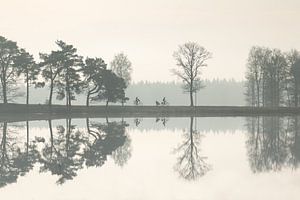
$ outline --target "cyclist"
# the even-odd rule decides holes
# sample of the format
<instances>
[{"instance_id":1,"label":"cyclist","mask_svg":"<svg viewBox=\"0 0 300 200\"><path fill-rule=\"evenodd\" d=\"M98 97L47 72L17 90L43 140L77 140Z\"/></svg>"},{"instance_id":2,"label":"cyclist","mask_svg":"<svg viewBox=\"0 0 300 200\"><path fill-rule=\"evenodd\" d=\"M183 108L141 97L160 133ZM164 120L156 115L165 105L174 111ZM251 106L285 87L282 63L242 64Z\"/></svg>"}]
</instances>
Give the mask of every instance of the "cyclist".
<instances>
[{"instance_id":1,"label":"cyclist","mask_svg":"<svg viewBox=\"0 0 300 200\"><path fill-rule=\"evenodd\" d=\"M161 104L164 105L168 104L167 103L166 98L164 96Z\"/></svg>"},{"instance_id":2,"label":"cyclist","mask_svg":"<svg viewBox=\"0 0 300 200\"><path fill-rule=\"evenodd\" d=\"M140 100L137 96L135 100L135 105L139 105L141 101Z\"/></svg>"},{"instance_id":3,"label":"cyclist","mask_svg":"<svg viewBox=\"0 0 300 200\"><path fill-rule=\"evenodd\" d=\"M159 106L160 104L160 102L156 101L156 106Z\"/></svg>"}]
</instances>

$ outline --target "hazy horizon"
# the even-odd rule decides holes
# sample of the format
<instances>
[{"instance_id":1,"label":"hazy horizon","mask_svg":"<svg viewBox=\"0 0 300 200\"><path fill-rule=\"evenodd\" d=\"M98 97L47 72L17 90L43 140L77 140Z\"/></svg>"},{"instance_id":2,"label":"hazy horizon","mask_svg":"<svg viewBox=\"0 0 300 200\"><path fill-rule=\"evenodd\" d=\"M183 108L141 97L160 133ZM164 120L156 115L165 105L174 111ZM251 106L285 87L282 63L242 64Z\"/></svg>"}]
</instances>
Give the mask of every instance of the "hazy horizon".
<instances>
[{"instance_id":1,"label":"hazy horizon","mask_svg":"<svg viewBox=\"0 0 300 200\"><path fill-rule=\"evenodd\" d=\"M219 78L243 80L245 71L246 60L251 46L258 45L281 49L285 51L292 48L300 49L300 29L298 25L300 2L293 0L282 1L266 0L262 2L257 0L249 1L230 0L225 2L220 0L209 1L193 0L181 1L177 0L153 1L130 0L124 1L103 1L99 0L73 1L68 0L62 1L55 0L51 1L31 0L23 1L13 0L7 1L1 0L0 26L1 35L11 40L18 42L19 46L25 48L37 58L39 52L48 52L56 48L55 41L60 39L74 45L83 57L102 57L108 64L115 54L122 51L127 54L133 65L133 81L137 82L142 80L151 82L160 81L177 81L176 77L171 74L170 69L176 66L172 55L179 45L188 41L195 41L213 53L213 58L208 61L208 66L203 72L203 79Z\"/></svg>"}]
</instances>

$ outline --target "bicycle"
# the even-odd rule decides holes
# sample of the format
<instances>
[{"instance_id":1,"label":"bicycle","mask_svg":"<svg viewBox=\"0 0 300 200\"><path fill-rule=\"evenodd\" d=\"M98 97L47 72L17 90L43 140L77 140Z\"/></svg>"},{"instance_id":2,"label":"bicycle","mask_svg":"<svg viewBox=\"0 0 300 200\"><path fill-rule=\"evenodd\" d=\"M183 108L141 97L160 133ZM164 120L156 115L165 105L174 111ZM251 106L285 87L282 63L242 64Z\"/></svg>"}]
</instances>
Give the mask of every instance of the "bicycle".
<instances>
[{"instance_id":1,"label":"bicycle","mask_svg":"<svg viewBox=\"0 0 300 200\"><path fill-rule=\"evenodd\" d=\"M169 102L165 100L164 99L161 103L162 106L169 106Z\"/></svg>"},{"instance_id":2,"label":"bicycle","mask_svg":"<svg viewBox=\"0 0 300 200\"><path fill-rule=\"evenodd\" d=\"M142 104L141 100L136 97L136 98L133 102L134 105L137 106L142 105Z\"/></svg>"}]
</instances>

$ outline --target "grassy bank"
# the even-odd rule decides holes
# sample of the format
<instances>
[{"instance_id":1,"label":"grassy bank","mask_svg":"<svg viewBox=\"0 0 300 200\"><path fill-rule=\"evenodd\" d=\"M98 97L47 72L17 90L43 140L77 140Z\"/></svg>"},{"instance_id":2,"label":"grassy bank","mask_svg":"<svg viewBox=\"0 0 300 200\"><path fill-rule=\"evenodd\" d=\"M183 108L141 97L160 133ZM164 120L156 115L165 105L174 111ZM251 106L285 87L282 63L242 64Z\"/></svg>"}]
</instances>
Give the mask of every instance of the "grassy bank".
<instances>
[{"instance_id":1,"label":"grassy bank","mask_svg":"<svg viewBox=\"0 0 300 200\"><path fill-rule=\"evenodd\" d=\"M42 120L64 118L83 118L88 117L92 118L99 117L185 117L194 116L198 117L207 116L245 116L268 115L296 115L300 114L300 108L292 108L282 107L270 108L272 107L265 108L234 106L198 106L194 107L184 106L107 106L92 106L88 107L84 106L73 106L69 108L63 105L55 105L51 106L45 105L38 105L10 104L0 104L0 121L13 121L36 120Z\"/></svg>"}]
</instances>

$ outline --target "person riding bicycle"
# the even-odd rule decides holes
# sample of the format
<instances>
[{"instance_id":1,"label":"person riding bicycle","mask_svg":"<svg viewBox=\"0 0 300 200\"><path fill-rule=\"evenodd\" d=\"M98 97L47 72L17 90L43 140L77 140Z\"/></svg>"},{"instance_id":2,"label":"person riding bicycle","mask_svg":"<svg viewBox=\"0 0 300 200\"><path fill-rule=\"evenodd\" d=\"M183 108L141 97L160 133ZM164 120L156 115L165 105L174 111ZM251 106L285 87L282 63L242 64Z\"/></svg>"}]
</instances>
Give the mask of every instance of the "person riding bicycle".
<instances>
[{"instance_id":1,"label":"person riding bicycle","mask_svg":"<svg viewBox=\"0 0 300 200\"><path fill-rule=\"evenodd\" d=\"M140 100L138 97L136 97L135 102L136 105L139 105L141 101Z\"/></svg>"},{"instance_id":2,"label":"person riding bicycle","mask_svg":"<svg viewBox=\"0 0 300 200\"><path fill-rule=\"evenodd\" d=\"M156 106L159 106L160 104L160 102L156 101Z\"/></svg>"},{"instance_id":3,"label":"person riding bicycle","mask_svg":"<svg viewBox=\"0 0 300 200\"><path fill-rule=\"evenodd\" d=\"M164 96L161 104L164 105L168 104L167 103L166 98Z\"/></svg>"}]
</instances>

